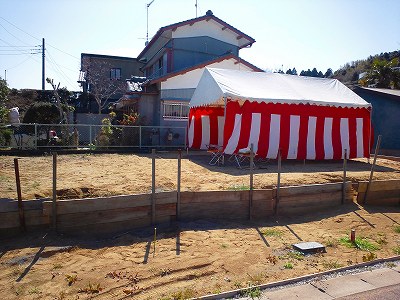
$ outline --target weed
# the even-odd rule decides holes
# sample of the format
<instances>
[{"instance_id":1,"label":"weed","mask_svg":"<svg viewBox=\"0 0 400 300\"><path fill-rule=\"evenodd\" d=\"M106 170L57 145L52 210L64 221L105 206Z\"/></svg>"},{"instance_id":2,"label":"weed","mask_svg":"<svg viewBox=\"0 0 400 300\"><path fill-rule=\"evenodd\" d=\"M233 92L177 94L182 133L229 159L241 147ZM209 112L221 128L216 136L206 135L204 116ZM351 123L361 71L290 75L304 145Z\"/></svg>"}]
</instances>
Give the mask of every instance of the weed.
<instances>
[{"instance_id":1,"label":"weed","mask_svg":"<svg viewBox=\"0 0 400 300\"><path fill-rule=\"evenodd\" d=\"M293 269L293 264L290 262L286 262L288 263L284 264L283 268L286 269Z\"/></svg>"},{"instance_id":2,"label":"weed","mask_svg":"<svg viewBox=\"0 0 400 300\"><path fill-rule=\"evenodd\" d=\"M40 294L42 293L37 287L33 287L27 292L30 294Z\"/></svg>"},{"instance_id":3,"label":"weed","mask_svg":"<svg viewBox=\"0 0 400 300\"><path fill-rule=\"evenodd\" d=\"M17 265L18 266L13 267L12 270L12 276L19 277L23 272L22 267Z\"/></svg>"},{"instance_id":4,"label":"weed","mask_svg":"<svg viewBox=\"0 0 400 300\"><path fill-rule=\"evenodd\" d=\"M275 265L276 264L278 259L277 258L277 257L273 255L270 255L266 257L267 262L269 262Z\"/></svg>"},{"instance_id":5,"label":"weed","mask_svg":"<svg viewBox=\"0 0 400 300\"><path fill-rule=\"evenodd\" d=\"M323 265L325 269L336 269L341 267L344 266L337 261L326 261L328 262L323 262L322 265Z\"/></svg>"},{"instance_id":6,"label":"weed","mask_svg":"<svg viewBox=\"0 0 400 300\"><path fill-rule=\"evenodd\" d=\"M63 291L61 291L59 295L59 296L56 297L55 300L64 300L66 296L66 293Z\"/></svg>"},{"instance_id":7,"label":"weed","mask_svg":"<svg viewBox=\"0 0 400 300\"><path fill-rule=\"evenodd\" d=\"M190 299L195 297L195 290L194 290L191 288L186 288L183 290L181 290L172 294L171 297L172 300L183 300Z\"/></svg>"},{"instance_id":8,"label":"weed","mask_svg":"<svg viewBox=\"0 0 400 300\"><path fill-rule=\"evenodd\" d=\"M400 233L400 225L396 225L396 227L395 225L393 229L396 233Z\"/></svg>"},{"instance_id":9,"label":"weed","mask_svg":"<svg viewBox=\"0 0 400 300\"><path fill-rule=\"evenodd\" d=\"M264 273L261 272L253 275L247 274L250 280L249 283L252 284L257 284L257 285L262 283L265 278L266 277Z\"/></svg>"},{"instance_id":10,"label":"weed","mask_svg":"<svg viewBox=\"0 0 400 300\"><path fill-rule=\"evenodd\" d=\"M69 286L70 286L77 281L77 277L76 273L75 275L71 275L67 274L65 275L66 279L66 280Z\"/></svg>"},{"instance_id":11,"label":"weed","mask_svg":"<svg viewBox=\"0 0 400 300\"><path fill-rule=\"evenodd\" d=\"M283 236L283 232L282 231L277 229L272 228L270 229L265 229L260 232L265 236L277 238L281 238Z\"/></svg>"},{"instance_id":12,"label":"weed","mask_svg":"<svg viewBox=\"0 0 400 300\"><path fill-rule=\"evenodd\" d=\"M235 288L239 289L243 288L243 284L241 282L237 281L235 281L234 284Z\"/></svg>"},{"instance_id":13,"label":"weed","mask_svg":"<svg viewBox=\"0 0 400 300\"><path fill-rule=\"evenodd\" d=\"M387 262L386 265L388 268L395 268L397 265L395 263L391 262Z\"/></svg>"},{"instance_id":14,"label":"weed","mask_svg":"<svg viewBox=\"0 0 400 300\"><path fill-rule=\"evenodd\" d=\"M243 185L245 184L239 185L234 184L236 185L227 188L227 190L238 191L243 191L250 190L249 186Z\"/></svg>"},{"instance_id":15,"label":"weed","mask_svg":"<svg viewBox=\"0 0 400 300\"><path fill-rule=\"evenodd\" d=\"M386 245L388 243L387 240L386 234L382 233L378 233L378 239L376 240L377 244L382 245Z\"/></svg>"},{"instance_id":16,"label":"weed","mask_svg":"<svg viewBox=\"0 0 400 300\"><path fill-rule=\"evenodd\" d=\"M364 262L366 262L371 261L377 258L377 255L371 252L369 252L369 253L362 256L363 263Z\"/></svg>"},{"instance_id":17,"label":"weed","mask_svg":"<svg viewBox=\"0 0 400 300\"><path fill-rule=\"evenodd\" d=\"M288 259L303 260L304 258L304 254L302 252L296 251L292 251L292 250L287 253L287 254L279 256L278 258L282 260L284 259Z\"/></svg>"},{"instance_id":18,"label":"weed","mask_svg":"<svg viewBox=\"0 0 400 300\"><path fill-rule=\"evenodd\" d=\"M61 269L62 267L63 266L59 263L53 265L53 269Z\"/></svg>"},{"instance_id":19,"label":"weed","mask_svg":"<svg viewBox=\"0 0 400 300\"><path fill-rule=\"evenodd\" d=\"M255 287L251 285L248 288L243 291L239 292L240 296L244 297L248 297L252 299L258 298L259 300L261 296L261 291L259 287Z\"/></svg>"},{"instance_id":20,"label":"weed","mask_svg":"<svg viewBox=\"0 0 400 300\"><path fill-rule=\"evenodd\" d=\"M379 249L380 248L376 245L375 245L363 237L358 237L356 238L354 243L351 241L349 237L343 237L339 239L340 244L341 244L349 248L357 248L364 251L375 251Z\"/></svg>"},{"instance_id":21,"label":"weed","mask_svg":"<svg viewBox=\"0 0 400 300\"><path fill-rule=\"evenodd\" d=\"M397 255L400 255L400 246L397 246L393 248L393 252Z\"/></svg>"},{"instance_id":22,"label":"weed","mask_svg":"<svg viewBox=\"0 0 400 300\"><path fill-rule=\"evenodd\" d=\"M221 248L225 248L224 249L228 248L228 245L226 244L221 244Z\"/></svg>"},{"instance_id":23,"label":"weed","mask_svg":"<svg viewBox=\"0 0 400 300\"><path fill-rule=\"evenodd\" d=\"M82 293L93 294L99 293L102 289L99 282L97 285L93 285L89 282L87 286L78 290L78 293Z\"/></svg>"},{"instance_id":24,"label":"weed","mask_svg":"<svg viewBox=\"0 0 400 300\"><path fill-rule=\"evenodd\" d=\"M221 285L217 283L215 286L215 288L212 293L214 294L218 294L221 293L222 289L221 290Z\"/></svg>"},{"instance_id":25,"label":"weed","mask_svg":"<svg viewBox=\"0 0 400 300\"><path fill-rule=\"evenodd\" d=\"M326 247L330 247L334 248L332 247L337 247L337 241L332 239L328 239L325 243Z\"/></svg>"}]
</instances>

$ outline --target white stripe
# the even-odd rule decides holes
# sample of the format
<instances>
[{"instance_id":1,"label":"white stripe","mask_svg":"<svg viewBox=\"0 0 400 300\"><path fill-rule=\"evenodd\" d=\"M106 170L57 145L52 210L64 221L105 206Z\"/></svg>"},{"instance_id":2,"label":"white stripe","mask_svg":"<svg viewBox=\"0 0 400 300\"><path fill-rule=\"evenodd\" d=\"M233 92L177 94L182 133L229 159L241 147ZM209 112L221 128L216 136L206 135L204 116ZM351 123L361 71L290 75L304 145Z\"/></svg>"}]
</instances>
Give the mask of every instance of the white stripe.
<instances>
[{"instance_id":1,"label":"white stripe","mask_svg":"<svg viewBox=\"0 0 400 300\"><path fill-rule=\"evenodd\" d=\"M210 120L208 115L203 115L202 117L201 115L202 131L202 138L201 145L200 149L207 149L209 144L210 144Z\"/></svg>"},{"instance_id":2,"label":"white stripe","mask_svg":"<svg viewBox=\"0 0 400 300\"><path fill-rule=\"evenodd\" d=\"M299 138L300 120L300 116L292 115L290 117L290 127L289 146L287 159L297 159L298 147Z\"/></svg>"},{"instance_id":3,"label":"white stripe","mask_svg":"<svg viewBox=\"0 0 400 300\"><path fill-rule=\"evenodd\" d=\"M189 143L189 147L190 149L193 145L194 137L194 130L195 116L192 116L191 121L189 125L188 136Z\"/></svg>"},{"instance_id":4,"label":"white stripe","mask_svg":"<svg viewBox=\"0 0 400 300\"><path fill-rule=\"evenodd\" d=\"M342 150L342 157L343 159L345 154L345 150L347 151L346 156L346 158L349 158L350 149L349 138L349 122L348 118L341 118L340 121L340 131Z\"/></svg>"},{"instance_id":5,"label":"white stripe","mask_svg":"<svg viewBox=\"0 0 400 300\"><path fill-rule=\"evenodd\" d=\"M271 115L270 131L269 140L269 145L268 152L266 157L269 158L273 158L273 159L277 158L278 154L280 139L280 115L272 114Z\"/></svg>"},{"instance_id":6,"label":"white stripe","mask_svg":"<svg viewBox=\"0 0 400 300\"><path fill-rule=\"evenodd\" d=\"M258 144L260 132L261 120L261 113L252 113L252 117L250 133L248 148L250 149L252 143L253 145L253 153L255 153L256 155L258 148Z\"/></svg>"},{"instance_id":7,"label":"white stripe","mask_svg":"<svg viewBox=\"0 0 400 300\"><path fill-rule=\"evenodd\" d=\"M306 158L309 159L315 159L316 157L315 143L316 127L317 117L309 117L308 123L307 140L307 151Z\"/></svg>"},{"instance_id":8,"label":"white stripe","mask_svg":"<svg viewBox=\"0 0 400 300\"><path fill-rule=\"evenodd\" d=\"M363 138L363 118L356 118L356 129L357 147L357 158L364 157Z\"/></svg>"},{"instance_id":9,"label":"white stripe","mask_svg":"<svg viewBox=\"0 0 400 300\"><path fill-rule=\"evenodd\" d=\"M224 152L227 154L233 154L233 153L236 149L238 145L240 135L241 127L241 123L242 115L240 114L236 114L235 116L235 120L234 127L233 131L229 139L226 147Z\"/></svg>"},{"instance_id":10,"label":"white stripe","mask_svg":"<svg viewBox=\"0 0 400 300\"><path fill-rule=\"evenodd\" d=\"M325 159L333 159L333 153L332 136L332 132L333 118L325 118L324 127L324 145Z\"/></svg>"},{"instance_id":11,"label":"white stripe","mask_svg":"<svg viewBox=\"0 0 400 300\"><path fill-rule=\"evenodd\" d=\"M222 116L218 116L218 146L223 146L224 129L224 117Z\"/></svg>"}]
</instances>

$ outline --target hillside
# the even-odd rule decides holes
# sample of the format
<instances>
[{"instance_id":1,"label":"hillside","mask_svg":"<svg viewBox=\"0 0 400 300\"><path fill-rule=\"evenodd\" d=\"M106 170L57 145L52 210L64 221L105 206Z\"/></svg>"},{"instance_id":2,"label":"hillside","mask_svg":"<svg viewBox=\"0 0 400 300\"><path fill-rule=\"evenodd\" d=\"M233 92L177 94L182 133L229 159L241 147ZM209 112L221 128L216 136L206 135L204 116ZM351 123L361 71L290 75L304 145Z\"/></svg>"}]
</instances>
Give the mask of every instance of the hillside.
<instances>
[{"instance_id":1,"label":"hillside","mask_svg":"<svg viewBox=\"0 0 400 300\"><path fill-rule=\"evenodd\" d=\"M333 78L337 79L343 83L349 85L354 84L358 82L359 74L366 72L371 69L374 60L379 59L379 60L389 62L396 58L400 60L400 51L395 51L391 52L387 52L370 56L366 59L349 62L347 63L338 70L335 70ZM397 66L400 66L398 63Z\"/></svg>"}]
</instances>

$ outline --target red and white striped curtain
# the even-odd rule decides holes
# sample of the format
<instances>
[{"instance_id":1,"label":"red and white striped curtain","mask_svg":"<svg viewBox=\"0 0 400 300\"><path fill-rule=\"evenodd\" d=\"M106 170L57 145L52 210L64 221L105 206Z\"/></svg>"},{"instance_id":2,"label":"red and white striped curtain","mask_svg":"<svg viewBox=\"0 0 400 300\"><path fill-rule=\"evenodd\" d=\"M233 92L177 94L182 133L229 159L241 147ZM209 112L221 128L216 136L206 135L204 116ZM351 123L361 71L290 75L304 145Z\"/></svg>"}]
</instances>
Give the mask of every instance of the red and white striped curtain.
<instances>
[{"instance_id":1,"label":"red and white striped curtain","mask_svg":"<svg viewBox=\"0 0 400 300\"><path fill-rule=\"evenodd\" d=\"M189 147L200 149L206 149L207 144L216 144L220 145L222 137L221 127L224 135L223 147L226 154L238 153L239 149L249 148L252 143L254 151L258 157L277 158L279 149L283 159L308 159L312 160L335 159L340 159L344 157L345 150L347 150L347 158L369 157L371 137L370 110L363 108L350 108L332 107L312 105L259 103L247 101L242 105L235 101L229 101L227 105L225 123L223 117L223 108L199 108L191 109L189 129Z\"/></svg>"},{"instance_id":2,"label":"red and white striped curtain","mask_svg":"<svg viewBox=\"0 0 400 300\"><path fill-rule=\"evenodd\" d=\"M211 145L218 146L222 148L223 144L224 116L224 107L198 107L196 108L191 108L189 114L188 137L188 143L190 148L199 149L207 149Z\"/></svg>"}]
</instances>

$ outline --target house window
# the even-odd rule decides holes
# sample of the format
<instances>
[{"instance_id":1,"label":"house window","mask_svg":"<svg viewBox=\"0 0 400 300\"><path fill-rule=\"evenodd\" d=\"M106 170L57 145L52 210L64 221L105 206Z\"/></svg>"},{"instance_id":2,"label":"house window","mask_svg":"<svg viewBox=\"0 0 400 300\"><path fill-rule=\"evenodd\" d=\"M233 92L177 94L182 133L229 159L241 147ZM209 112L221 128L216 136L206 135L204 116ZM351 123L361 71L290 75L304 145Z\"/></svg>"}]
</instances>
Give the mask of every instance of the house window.
<instances>
[{"instance_id":1,"label":"house window","mask_svg":"<svg viewBox=\"0 0 400 300\"><path fill-rule=\"evenodd\" d=\"M189 110L189 104L186 102L182 102L164 101L163 106L163 118L166 119L170 119L183 120L188 118Z\"/></svg>"},{"instance_id":2,"label":"house window","mask_svg":"<svg viewBox=\"0 0 400 300\"><path fill-rule=\"evenodd\" d=\"M110 71L110 79L113 80L120 80L121 78L121 69L119 68L111 68Z\"/></svg>"}]
</instances>

